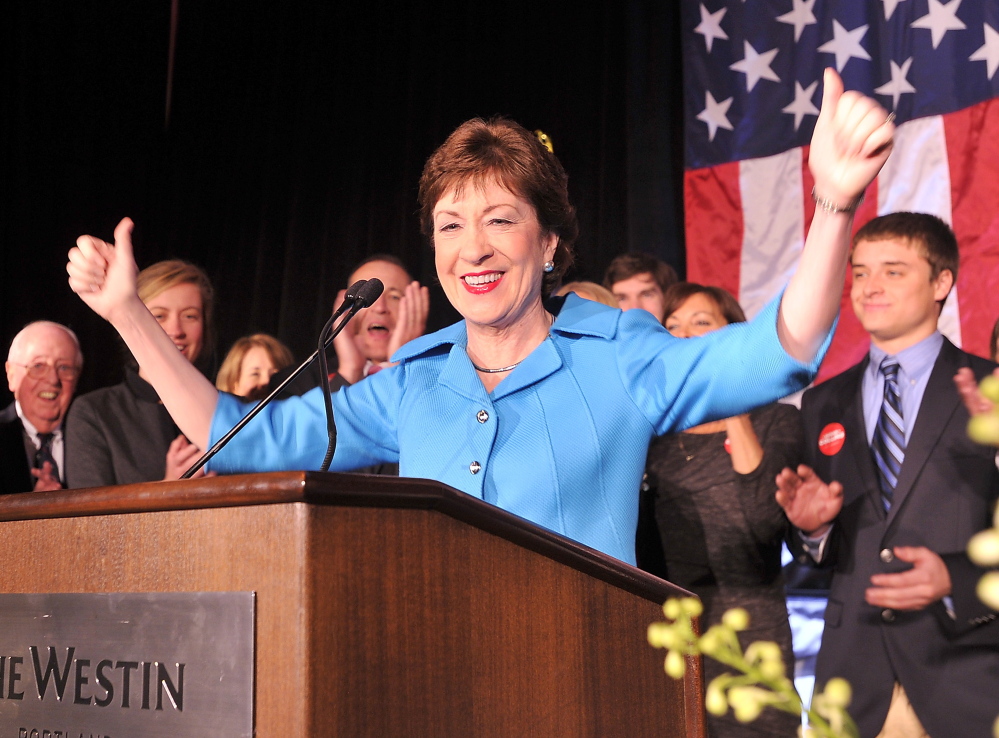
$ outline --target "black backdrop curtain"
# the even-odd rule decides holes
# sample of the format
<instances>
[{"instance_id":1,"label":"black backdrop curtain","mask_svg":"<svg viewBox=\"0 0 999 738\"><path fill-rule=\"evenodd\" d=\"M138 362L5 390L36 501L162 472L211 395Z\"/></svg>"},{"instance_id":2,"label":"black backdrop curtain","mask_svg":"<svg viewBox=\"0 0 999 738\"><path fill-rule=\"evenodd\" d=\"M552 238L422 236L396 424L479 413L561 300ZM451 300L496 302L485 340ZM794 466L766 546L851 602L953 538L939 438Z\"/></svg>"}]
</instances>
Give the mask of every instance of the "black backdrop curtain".
<instances>
[{"instance_id":1,"label":"black backdrop curtain","mask_svg":"<svg viewBox=\"0 0 999 738\"><path fill-rule=\"evenodd\" d=\"M466 118L504 115L548 133L568 173L581 228L576 269L568 277L599 280L609 260L624 250L645 250L682 269L679 10L673 0L586 4L428 2L348 4L344 3L202 2L183 0L134 3L22 0L5 4L2 34L0 222L0 328L4 352L15 332L32 319L54 319L76 329L87 358L79 392L119 381L121 364L113 331L68 290L64 255L79 233L108 237L124 214L136 220L136 254L140 267L171 256L188 259L206 268L217 287L218 356L240 335L262 330L279 336L300 358L308 352L353 264L372 252L396 253L431 290L431 329L457 319L435 281L432 252L418 232L415 191L424 159ZM176 28L168 113L167 102L171 27Z\"/></svg>"}]
</instances>

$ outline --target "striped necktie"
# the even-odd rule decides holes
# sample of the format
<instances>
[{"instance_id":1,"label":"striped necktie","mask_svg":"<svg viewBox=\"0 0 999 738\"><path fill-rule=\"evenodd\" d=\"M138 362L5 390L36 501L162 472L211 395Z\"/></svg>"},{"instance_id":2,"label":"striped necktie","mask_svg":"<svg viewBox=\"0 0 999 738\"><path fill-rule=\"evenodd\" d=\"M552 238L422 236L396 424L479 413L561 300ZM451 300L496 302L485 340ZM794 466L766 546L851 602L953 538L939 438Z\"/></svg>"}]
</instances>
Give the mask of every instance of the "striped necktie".
<instances>
[{"instance_id":1,"label":"striped necktie","mask_svg":"<svg viewBox=\"0 0 999 738\"><path fill-rule=\"evenodd\" d=\"M895 358L885 357L880 366L880 370L884 376L884 396L881 409L873 436L872 451L877 468L882 500L885 510L890 509L905 453L905 428L900 399L898 380L899 363Z\"/></svg>"},{"instance_id":2,"label":"striped necktie","mask_svg":"<svg viewBox=\"0 0 999 738\"><path fill-rule=\"evenodd\" d=\"M51 463L52 476L56 479L61 479L58 466L52 452L52 446L54 439L54 433L38 433L39 446L34 459L34 467L37 469L42 469L45 462Z\"/></svg>"}]
</instances>

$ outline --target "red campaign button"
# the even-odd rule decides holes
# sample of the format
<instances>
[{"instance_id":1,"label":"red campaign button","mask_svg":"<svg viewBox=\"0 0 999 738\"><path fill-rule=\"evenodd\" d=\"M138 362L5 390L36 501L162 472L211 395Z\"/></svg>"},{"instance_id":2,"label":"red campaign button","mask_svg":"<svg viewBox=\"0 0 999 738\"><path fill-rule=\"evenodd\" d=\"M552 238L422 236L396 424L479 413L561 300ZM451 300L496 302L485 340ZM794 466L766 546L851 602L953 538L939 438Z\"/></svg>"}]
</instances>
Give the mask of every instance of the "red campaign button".
<instances>
[{"instance_id":1,"label":"red campaign button","mask_svg":"<svg viewBox=\"0 0 999 738\"><path fill-rule=\"evenodd\" d=\"M731 443L730 439L726 437L724 444L724 449L730 454L732 453L731 448Z\"/></svg>"},{"instance_id":2,"label":"red campaign button","mask_svg":"<svg viewBox=\"0 0 999 738\"><path fill-rule=\"evenodd\" d=\"M838 423L830 423L824 427L819 436L818 443L818 447L821 453L825 455L830 456L837 454L843 447L845 440L845 430L842 424Z\"/></svg>"}]
</instances>

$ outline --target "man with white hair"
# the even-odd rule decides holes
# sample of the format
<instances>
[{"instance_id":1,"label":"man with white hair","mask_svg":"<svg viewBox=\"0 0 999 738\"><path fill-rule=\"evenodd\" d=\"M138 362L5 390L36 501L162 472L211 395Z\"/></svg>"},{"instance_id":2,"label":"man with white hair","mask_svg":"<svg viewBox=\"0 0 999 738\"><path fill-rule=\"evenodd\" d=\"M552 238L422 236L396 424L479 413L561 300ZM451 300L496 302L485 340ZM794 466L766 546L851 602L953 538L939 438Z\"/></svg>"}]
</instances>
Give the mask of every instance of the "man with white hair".
<instances>
[{"instance_id":1,"label":"man with white hair","mask_svg":"<svg viewBox=\"0 0 999 738\"><path fill-rule=\"evenodd\" d=\"M63 487L63 470L65 466L65 446L62 426L76 387L83 361L77 337L68 327L49 321L37 321L26 326L13 338L5 366L9 388L14 393L15 401L0 413L0 494L59 489Z\"/></svg>"}]
</instances>

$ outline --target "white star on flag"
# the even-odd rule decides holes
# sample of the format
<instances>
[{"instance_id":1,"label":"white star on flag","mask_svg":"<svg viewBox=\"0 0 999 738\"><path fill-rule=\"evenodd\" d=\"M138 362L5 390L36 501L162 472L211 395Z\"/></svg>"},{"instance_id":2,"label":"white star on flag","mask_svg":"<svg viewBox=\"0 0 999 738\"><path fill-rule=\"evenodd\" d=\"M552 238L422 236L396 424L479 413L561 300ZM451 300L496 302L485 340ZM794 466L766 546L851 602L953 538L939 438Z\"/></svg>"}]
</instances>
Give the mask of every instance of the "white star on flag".
<instances>
[{"instance_id":1,"label":"white star on flag","mask_svg":"<svg viewBox=\"0 0 999 738\"><path fill-rule=\"evenodd\" d=\"M709 141L713 141L718 128L723 128L727 130L733 130L733 125L727 120L727 112L732 103L733 98L729 98L720 102L716 102L709 90L705 92L705 109L696 116L697 119L707 124L709 129Z\"/></svg>"},{"instance_id":2,"label":"white star on flag","mask_svg":"<svg viewBox=\"0 0 999 738\"><path fill-rule=\"evenodd\" d=\"M891 17L899 3L903 2L905 0L882 0L884 7L884 14L886 20L890 20Z\"/></svg>"},{"instance_id":3,"label":"white star on flag","mask_svg":"<svg viewBox=\"0 0 999 738\"><path fill-rule=\"evenodd\" d=\"M759 79L766 79L771 81L780 82L780 78L769 67L778 52L776 48L759 54L748 41L744 41L745 58L729 66L731 70L745 73L747 77L747 91L752 91Z\"/></svg>"},{"instance_id":4,"label":"white star on flag","mask_svg":"<svg viewBox=\"0 0 999 738\"><path fill-rule=\"evenodd\" d=\"M795 118L795 131L799 128L801 121L805 115L818 115L820 111L812 102L812 97L818 85L818 81L814 82L806 88L803 88L799 82L795 81L795 86L794 101L790 104L782 109L782 113L793 114Z\"/></svg>"},{"instance_id":5,"label":"white star on flag","mask_svg":"<svg viewBox=\"0 0 999 738\"><path fill-rule=\"evenodd\" d=\"M984 45L977 50L969 57L969 61L986 61L988 77L991 80L999 66L999 33L987 24L983 24L985 41Z\"/></svg>"},{"instance_id":6,"label":"white star on flag","mask_svg":"<svg viewBox=\"0 0 999 738\"><path fill-rule=\"evenodd\" d=\"M707 51L711 52L714 38L728 40L728 36L722 28L720 24L727 11L726 6L714 13L709 13L702 3L700 7L701 21L694 30L697 33L703 35L706 43Z\"/></svg>"},{"instance_id":7,"label":"white star on flag","mask_svg":"<svg viewBox=\"0 0 999 738\"><path fill-rule=\"evenodd\" d=\"M963 30L967 26L955 16L963 0L953 0L947 5L942 4L939 0L928 0L928 14L912 22L911 27L931 30L932 46L935 50L948 30Z\"/></svg>"},{"instance_id":8,"label":"white star on flag","mask_svg":"<svg viewBox=\"0 0 999 738\"><path fill-rule=\"evenodd\" d=\"M916 89L906 79L908 72L914 58L909 57L900 67L894 60L890 61L891 71L891 80L887 83L873 90L878 94L888 96L892 96L893 102L893 109L897 107L900 96L904 93L915 93Z\"/></svg>"},{"instance_id":9,"label":"white star on flag","mask_svg":"<svg viewBox=\"0 0 999 738\"><path fill-rule=\"evenodd\" d=\"M833 25L834 38L818 47L818 51L835 54L837 71L841 72L850 58L857 58L867 60L872 59L867 51L862 47L861 42L868 29L868 25L862 25L851 31L847 31L838 21L834 20Z\"/></svg>"},{"instance_id":10,"label":"white star on flag","mask_svg":"<svg viewBox=\"0 0 999 738\"><path fill-rule=\"evenodd\" d=\"M817 22L812 9L814 7L816 0L793 0L793 7L791 11L782 15L777 17L777 20L783 23L794 25L795 31L795 42L799 40L802 32L806 26Z\"/></svg>"}]
</instances>

